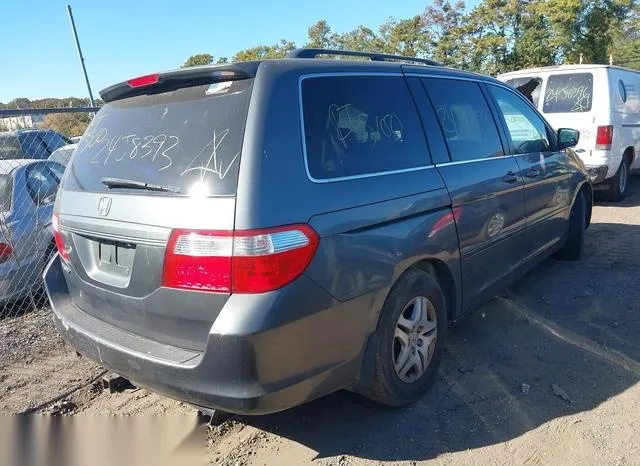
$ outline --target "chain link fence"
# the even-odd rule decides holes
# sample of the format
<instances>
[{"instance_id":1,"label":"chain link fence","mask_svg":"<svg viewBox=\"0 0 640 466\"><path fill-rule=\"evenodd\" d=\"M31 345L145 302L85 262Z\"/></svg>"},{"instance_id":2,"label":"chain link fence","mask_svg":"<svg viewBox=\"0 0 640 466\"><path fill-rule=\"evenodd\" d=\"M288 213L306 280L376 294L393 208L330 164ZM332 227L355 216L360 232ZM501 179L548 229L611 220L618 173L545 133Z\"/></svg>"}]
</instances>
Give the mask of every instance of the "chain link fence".
<instances>
[{"instance_id":1,"label":"chain link fence","mask_svg":"<svg viewBox=\"0 0 640 466\"><path fill-rule=\"evenodd\" d=\"M66 166L79 140L95 113L95 108L50 108L46 109L27 109L0 110L0 319L8 319L47 306L47 301L42 282L42 273L49 260L56 251L51 222L55 197Z\"/></svg>"}]
</instances>

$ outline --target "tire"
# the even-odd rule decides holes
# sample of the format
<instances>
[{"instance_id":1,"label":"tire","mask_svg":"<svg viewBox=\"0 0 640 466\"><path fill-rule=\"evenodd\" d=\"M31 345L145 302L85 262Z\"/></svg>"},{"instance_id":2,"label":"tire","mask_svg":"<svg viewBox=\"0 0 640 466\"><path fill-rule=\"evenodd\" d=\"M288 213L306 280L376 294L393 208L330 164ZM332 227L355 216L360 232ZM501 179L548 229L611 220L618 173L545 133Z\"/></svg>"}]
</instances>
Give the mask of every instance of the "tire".
<instances>
[{"instance_id":1,"label":"tire","mask_svg":"<svg viewBox=\"0 0 640 466\"><path fill-rule=\"evenodd\" d=\"M556 257L563 260L579 260L582 256L584 241L584 236L586 228L586 197L582 189L578 194L571 209L569 220L569 230L564 245L557 253Z\"/></svg>"},{"instance_id":2,"label":"tire","mask_svg":"<svg viewBox=\"0 0 640 466\"><path fill-rule=\"evenodd\" d=\"M447 311L443 293L436 279L428 273L417 269L409 269L393 287L382 309L374 339L374 370L370 386L365 389L363 394L374 401L388 406L397 407L410 404L418 400L433 383L441 360L445 344L447 325ZM427 319L414 319L419 309L426 310ZM396 334L397 327L405 335L401 338ZM416 332L409 330L406 324L413 324ZM409 343L403 346L403 340ZM420 363L420 369L416 361Z\"/></svg>"},{"instance_id":3,"label":"tire","mask_svg":"<svg viewBox=\"0 0 640 466\"><path fill-rule=\"evenodd\" d=\"M605 194L606 199L611 201L618 202L622 201L626 197L629 183L630 167L630 162L628 157L624 156L616 173L607 183L607 190Z\"/></svg>"}]
</instances>

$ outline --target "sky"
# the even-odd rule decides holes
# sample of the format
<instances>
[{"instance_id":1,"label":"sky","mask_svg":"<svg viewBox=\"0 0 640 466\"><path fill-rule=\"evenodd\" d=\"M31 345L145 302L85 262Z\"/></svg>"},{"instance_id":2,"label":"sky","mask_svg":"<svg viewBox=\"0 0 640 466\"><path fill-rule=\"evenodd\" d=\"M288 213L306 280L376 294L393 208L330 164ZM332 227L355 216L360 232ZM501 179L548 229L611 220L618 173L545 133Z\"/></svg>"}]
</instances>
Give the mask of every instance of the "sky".
<instances>
[{"instance_id":1,"label":"sky","mask_svg":"<svg viewBox=\"0 0 640 466\"><path fill-rule=\"evenodd\" d=\"M1 0L0 41L3 45L0 54L0 103L19 97L35 98L54 97L87 97L88 93L74 42L66 5L71 5L94 97L106 86L137 76L177 68L192 54L201 53L230 57L240 50L260 44L272 44L283 38L295 41L300 47L306 40L307 28L320 19L326 19L334 32L346 32L361 24L375 28L391 16L400 19L422 13L429 0L323 0L319 1L299 0L175 0L171 1L135 0ZM473 6L478 0L467 1L467 7Z\"/></svg>"}]
</instances>

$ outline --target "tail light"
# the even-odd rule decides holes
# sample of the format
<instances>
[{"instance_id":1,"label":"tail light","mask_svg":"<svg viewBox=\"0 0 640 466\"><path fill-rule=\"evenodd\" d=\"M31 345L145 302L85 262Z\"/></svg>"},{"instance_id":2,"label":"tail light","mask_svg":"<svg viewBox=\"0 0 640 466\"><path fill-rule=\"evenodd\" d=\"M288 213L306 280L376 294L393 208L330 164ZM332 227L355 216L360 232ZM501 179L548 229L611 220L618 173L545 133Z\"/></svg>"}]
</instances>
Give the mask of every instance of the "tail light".
<instances>
[{"instance_id":1,"label":"tail light","mask_svg":"<svg viewBox=\"0 0 640 466\"><path fill-rule=\"evenodd\" d=\"M260 230L234 231L222 231L175 230L171 233L166 250L162 282L165 287L229 293L262 293L280 288L291 282L303 273L313 258L319 242L317 234L307 225L295 225L285 227Z\"/></svg>"},{"instance_id":2,"label":"tail light","mask_svg":"<svg viewBox=\"0 0 640 466\"><path fill-rule=\"evenodd\" d=\"M597 130L596 143L596 150L609 150L611 149L613 134L613 126L598 126Z\"/></svg>"},{"instance_id":3,"label":"tail light","mask_svg":"<svg viewBox=\"0 0 640 466\"><path fill-rule=\"evenodd\" d=\"M59 213L54 213L52 220L52 225L54 236L55 243L58 251L62 259L68 262L70 259L69 255L70 249L65 246L63 238L60 230L59 217Z\"/></svg>"},{"instance_id":4,"label":"tail light","mask_svg":"<svg viewBox=\"0 0 640 466\"><path fill-rule=\"evenodd\" d=\"M11 256L13 252L13 248L8 244L0 242L0 263L3 263L7 261Z\"/></svg>"}]
</instances>

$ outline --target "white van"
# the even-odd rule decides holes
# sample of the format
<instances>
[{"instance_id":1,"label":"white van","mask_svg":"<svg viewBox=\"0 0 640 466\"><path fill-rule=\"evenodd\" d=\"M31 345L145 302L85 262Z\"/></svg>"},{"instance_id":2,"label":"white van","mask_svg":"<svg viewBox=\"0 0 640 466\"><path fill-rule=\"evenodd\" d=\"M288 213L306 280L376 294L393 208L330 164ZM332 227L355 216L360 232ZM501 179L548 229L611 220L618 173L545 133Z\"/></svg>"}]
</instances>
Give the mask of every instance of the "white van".
<instances>
[{"instance_id":1,"label":"white van","mask_svg":"<svg viewBox=\"0 0 640 466\"><path fill-rule=\"evenodd\" d=\"M575 150L587 167L593 183L598 183L597 189L605 190L608 198L618 201L623 199L626 195L630 170L640 169L640 72L610 65L561 65L522 70L499 75L499 79L517 88L529 98L555 129L572 128L580 131L580 140Z\"/></svg>"}]
</instances>

